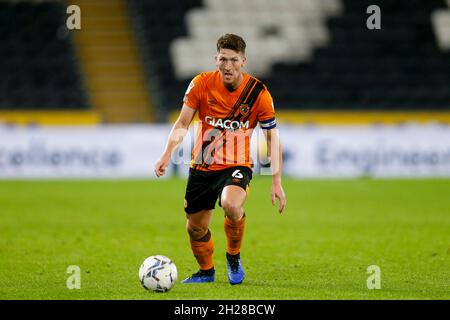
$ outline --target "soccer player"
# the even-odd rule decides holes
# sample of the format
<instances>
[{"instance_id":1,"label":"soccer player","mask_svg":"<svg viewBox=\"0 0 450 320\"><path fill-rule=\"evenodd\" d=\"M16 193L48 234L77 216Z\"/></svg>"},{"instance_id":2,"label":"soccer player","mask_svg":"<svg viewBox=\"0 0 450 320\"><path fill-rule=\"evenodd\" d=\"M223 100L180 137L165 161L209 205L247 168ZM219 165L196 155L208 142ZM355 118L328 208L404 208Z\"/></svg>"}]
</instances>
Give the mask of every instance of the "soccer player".
<instances>
[{"instance_id":1,"label":"soccer player","mask_svg":"<svg viewBox=\"0 0 450 320\"><path fill-rule=\"evenodd\" d=\"M170 162L171 154L182 141L196 112L198 112L199 122L187 183L184 206L187 219L187 231L189 235L192 251L199 265L200 270L182 282L191 283L214 282L215 272L213 261L213 242L209 228L217 198L224 212L224 227L227 239L226 257L229 283L240 284L244 280L245 274L241 262L240 253L245 227L245 218L244 205L252 176L252 161L249 155L251 134L258 123L265 133L269 158L271 162L272 185L271 196L273 206L279 198L279 212L282 213L286 204L286 197L281 182L281 151L272 98L266 87L257 79L241 71L247 61L245 54L246 43L241 37L233 34L226 34L217 40L216 71L201 73L192 80L185 94L182 110L170 133L166 147L160 159L155 165L155 173L157 177L162 176Z\"/></svg>"}]
</instances>

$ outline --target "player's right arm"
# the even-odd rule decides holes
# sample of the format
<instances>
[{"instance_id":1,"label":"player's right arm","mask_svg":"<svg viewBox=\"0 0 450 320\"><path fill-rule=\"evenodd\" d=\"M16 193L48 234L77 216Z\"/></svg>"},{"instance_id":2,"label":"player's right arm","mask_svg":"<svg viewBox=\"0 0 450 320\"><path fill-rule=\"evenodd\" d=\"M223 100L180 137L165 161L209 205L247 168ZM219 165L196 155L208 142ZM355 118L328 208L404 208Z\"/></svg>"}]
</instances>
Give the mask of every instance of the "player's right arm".
<instances>
[{"instance_id":1,"label":"player's right arm","mask_svg":"<svg viewBox=\"0 0 450 320\"><path fill-rule=\"evenodd\" d=\"M202 74L195 77L190 83L185 93L183 101L184 103L180 114L171 131L164 151L161 157L155 165L155 173L157 177L161 177L164 174L167 167L170 163L171 154L183 140L186 134L190 124L194 116L200 105L203 84L202 81Z\"/></svg>"},{"instance_id":2,"label":"player's right arm","mask_svg":"<svg viewBox=\"0 0 450 320\"><path fill-rule=\"evenodd\" d=\"M163 153L160 158L155 165L155 173L158 178L165 174L166 169L170 163L171 154L176 148L183 140L188 130L190 124L196 112L196 110L184 104L178 118L174 124L170 133Z\"/></svg>"}]
</instances>

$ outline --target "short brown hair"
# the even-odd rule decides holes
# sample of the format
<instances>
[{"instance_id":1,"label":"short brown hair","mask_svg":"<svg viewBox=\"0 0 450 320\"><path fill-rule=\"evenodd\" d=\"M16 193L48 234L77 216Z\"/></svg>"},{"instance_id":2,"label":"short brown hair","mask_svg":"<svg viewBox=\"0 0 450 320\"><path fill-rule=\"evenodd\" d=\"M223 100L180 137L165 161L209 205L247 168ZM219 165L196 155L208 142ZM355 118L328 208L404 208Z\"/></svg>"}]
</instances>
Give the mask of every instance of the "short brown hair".
<instances>
[{"instance_id":1,"label":"short brown hair","mask_svg":"<svg viewBox=\"0 0 450 320\"><path fill-rule=\"evenodd\" d=\"M219 52L221 48L222 49L230 49L235 51L239 53L245 54L246 44L242 37L239 36L234 34L225 34L218 39L217 44L217 52Z\"/></svg>"}]
</instances>

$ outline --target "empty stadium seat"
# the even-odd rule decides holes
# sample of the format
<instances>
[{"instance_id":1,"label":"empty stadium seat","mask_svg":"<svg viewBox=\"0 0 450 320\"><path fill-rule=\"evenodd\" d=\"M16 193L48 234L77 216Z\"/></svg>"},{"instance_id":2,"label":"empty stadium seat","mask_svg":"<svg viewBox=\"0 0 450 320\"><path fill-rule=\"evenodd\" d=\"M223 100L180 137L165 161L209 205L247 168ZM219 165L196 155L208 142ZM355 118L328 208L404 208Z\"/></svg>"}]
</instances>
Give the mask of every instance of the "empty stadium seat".
<instances>
[{"instance_id":1,"label":"empty stadium seat","mask_svg":"<svg viewBox=\"0 0 450 320\"><path fill-rule=\"evenodd\" d=\"M144 42L148 71L152 76L153 84L161 88L160 105L165 109L179 108L187 85L194 75L201 71L214 69L213 58L217 37L226 32L234 32L243 36L247 43L248 64L247 71L261 78L268 86L274 97L278 108L291 109L342 109L357 110L450 109L450 29L450 0L373 1L369 0L243 0L192 0L179 2L174 0L156 1L133 0L131 3L141 23L139 31ZM382 30L370 30L366 28L367 6L378 3L382 10ZM172 14L166 14L169 7Z\"/></svg>"},{"instance_id":2,"label":"empty stadium seat","mask_svg":"<svg viewBox=\"0 0 450 320\"><path fill-rule=\"evenodd\" d=\"M0 109L7 110L30 109L80 109L89 107L79 71L70 34L65 38L60 31L65 25L66 12L63 4L55 2L0 2L0 9L0 72L2 76L0 80Z\"/></svg>"}]
</instances>

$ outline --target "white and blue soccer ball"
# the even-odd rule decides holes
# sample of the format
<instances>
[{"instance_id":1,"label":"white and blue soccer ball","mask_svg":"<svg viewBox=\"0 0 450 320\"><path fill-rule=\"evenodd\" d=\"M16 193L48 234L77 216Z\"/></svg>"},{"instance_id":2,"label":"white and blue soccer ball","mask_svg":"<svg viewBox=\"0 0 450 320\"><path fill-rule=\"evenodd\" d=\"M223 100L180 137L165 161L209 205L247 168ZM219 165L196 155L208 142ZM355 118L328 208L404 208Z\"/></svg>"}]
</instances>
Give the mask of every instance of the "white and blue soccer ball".
<instances>
[{"instance_id":1,"label":"white and blue soccer ball","mask_svg":"<svg viewBox=\"0 0 450 320\"><path fill-rule=\"evenodd\" d=\"M159 292L165 292L170 290L175 284L178 278L178 274L177 269L174 263L168 257L161 255L155 255L147 258L141 265L139 271L139 279L142 285L145 289L154 291Z\"/></svg>"}]
</instances>

